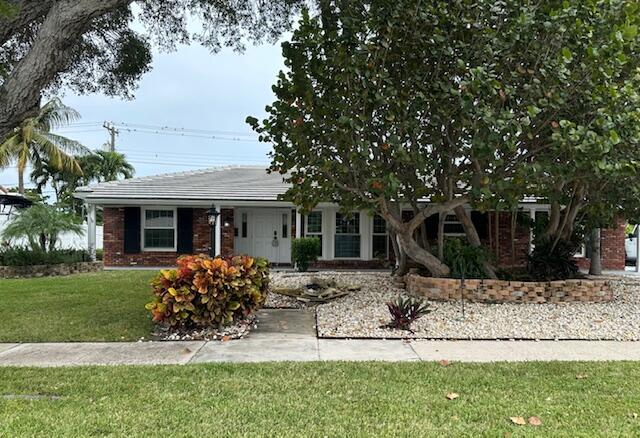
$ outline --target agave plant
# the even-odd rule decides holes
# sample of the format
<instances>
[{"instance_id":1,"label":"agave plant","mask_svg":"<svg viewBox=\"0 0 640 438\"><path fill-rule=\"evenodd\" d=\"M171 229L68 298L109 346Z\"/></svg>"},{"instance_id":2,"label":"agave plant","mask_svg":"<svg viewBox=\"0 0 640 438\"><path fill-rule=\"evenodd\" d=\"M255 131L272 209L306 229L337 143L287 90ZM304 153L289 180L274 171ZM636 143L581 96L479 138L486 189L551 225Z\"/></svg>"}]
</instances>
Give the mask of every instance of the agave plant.
<instances>
[{"instance_id":1,"label":"agave plant","mask_svg":"<svg viewBox=\"0 0 640 438\"><path fill-rule=\"evenodd\" d=\"M391 322L383 327L404 330L412 332L411 327L412 323L421 317L431 312L430 305L423 300L415 298L399 296L396 301L386 303L391 316Z\"/></svg>"}]
</instances>

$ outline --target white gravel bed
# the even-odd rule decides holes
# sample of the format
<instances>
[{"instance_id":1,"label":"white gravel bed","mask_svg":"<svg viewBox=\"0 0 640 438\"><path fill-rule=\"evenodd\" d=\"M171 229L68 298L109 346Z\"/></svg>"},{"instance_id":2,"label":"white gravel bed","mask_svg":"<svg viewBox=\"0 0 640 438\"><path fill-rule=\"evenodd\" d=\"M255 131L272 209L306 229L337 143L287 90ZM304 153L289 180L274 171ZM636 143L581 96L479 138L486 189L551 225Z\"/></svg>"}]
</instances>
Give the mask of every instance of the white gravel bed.
<instances>
[{"instance_id":1,"label":"white gravel bed","mask_svg":"<svg viewBox=\"0 0 640 438\"><path fill-rule=\"evenodd\" d=\"M441 339L539 339L640 340L640 279L622 278L612 282L615 299L609 303L523 304L491 304L465 303L465 318L463 319L459 303L431 302L432 312L416 321L412 327L414 333L379 327L389 322L389 315L385 304L406 291L395 287L389 273L321 272L319 277L333 277L339 282L362 284L362 290L331 302L316 307L319 337L336 338L418 338ZM279 286L294 286L307 283L311 275L288 273L273 273L273 282Z\"/></svg>"}]
</instances>

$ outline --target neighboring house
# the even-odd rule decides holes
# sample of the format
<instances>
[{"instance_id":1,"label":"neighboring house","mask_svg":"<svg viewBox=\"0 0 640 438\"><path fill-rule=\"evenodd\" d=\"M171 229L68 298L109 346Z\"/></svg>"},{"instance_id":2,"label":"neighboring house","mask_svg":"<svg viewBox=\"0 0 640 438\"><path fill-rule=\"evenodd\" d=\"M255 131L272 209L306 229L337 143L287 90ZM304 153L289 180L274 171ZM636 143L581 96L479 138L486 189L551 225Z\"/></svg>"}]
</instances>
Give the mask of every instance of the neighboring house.
<instances>
[{"instance_id":1,"label":"neighboring house","mask_svg":"<svg viewBox=\"0 0 640 438\"><path fill-rule=\"evenodd\" d=\"M291 264L291 239L302 236L317 236L322 242L322 255L316 265L326 267L387 267L394 258L384 220L365 211L342 215L337 205L323 202L309 215L301 215L290 202L279 200L289 187L278 173L268 174L262 166L233 166L107 182L79 188L75 195L89 205L88 224L95 223L95 207L102 207L104 220L104 262L106 267L145 266L173 266L178 254L210 252L212 231L215 237L215 254L244 254L265 257L275 264ZM484 243L496 254L501 265L522 265L531 246L531 236L528 226L517 225L513 240L511 234L511 214L504 212L500 214L472 212L472 218ZM624 225L622 225L620 248L608 248L609 230L603 230L603 266L608 269L624 269ZM548 206L529 201L521 204L521 212L533 218L548 211ZM448 215L445 222L445 234L452 236L465 235L455 215ZM207 211L214 204L221 214L213 231L208 224ZM437 217L426 220L427 236L431 241L437 232ZM89 232L89 248L95 247L96 239ZM617 228L609 233L613 236L619 232Z\"/></svg>"}]
</instances>

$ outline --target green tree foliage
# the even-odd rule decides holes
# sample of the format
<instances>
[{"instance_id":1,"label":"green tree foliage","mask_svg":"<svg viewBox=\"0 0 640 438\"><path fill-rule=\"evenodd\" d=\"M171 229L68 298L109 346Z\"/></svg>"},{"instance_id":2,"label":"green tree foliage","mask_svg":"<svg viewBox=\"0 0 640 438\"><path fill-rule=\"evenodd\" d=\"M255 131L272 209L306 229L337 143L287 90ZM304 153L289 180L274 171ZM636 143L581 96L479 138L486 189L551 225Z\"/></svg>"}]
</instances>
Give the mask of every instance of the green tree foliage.
<instances>
[{"instance_id":1,"label":"green tree foliage","mask_svg":"<svg viewBox=\"0 0 640 438\"><path fill-rule=\"evenodd\" d=\"M52 206L44 204L37 204L22 210L17 214L12 216L10 221L2 233L3 239L11 240L24 238L28 241L30 248L34 251L40 251L45 252L54 250L58 240L58 236L62 233L69 232L79 235L82 233L82 227L76 216L62 211Z\"/></svg>"},{"instance_id":2,"label":"green tree foliage","mask_svg":"<svg viewBox=\"0 0 640 438\"><path fill-rule=\"evenodd\" d=\"M580 188L574 181L595 175L601 178L615 170L627 172L636 166L638 72L637 4L629 1L556 1L532 3L510 0L498 2L487 0L428 3L414 0L325 1L315 17L305 12L291 41L282 45L288 72L281 72L273 88L278 100L267 107L268 117L263 121L247 118L262 140L274 144L271 170L283 173L293 185L286 197L307 210L321 200L339 202L345 209L368 208L383 215L409 257L428 268L434 275L447 275L450 269L414 240L413 234L425 217L455 209L472 244L478 245L477 232L461 206L468 201L475 209L515 209L524 194L550 199L568 221L575 219L577 205L570 202L572 194L585 196L591 185ZM431 204L422 204L411 221L403 221L397 203L415 206L427 197ZM548 234L559 235L550 228Z\"/></svg>"},{"instance_id":3,"label":"green tree foliage","mask_svg":"<svg viewBox=\"0 0 640 438\"><path fill-rule=\"evenodd\" d=\"M0 141L26 118L36 116L42 91L54 92L62 86L78 93L101 92L107 95L130 97L140 77L150 69L152 60L151 48L154 44L163 50L173 50L180 44L198 42L215 51L227 45L241 50L245 41L273 40L290 27L291 17L297 14L301 0L237 0L226 2L206 0L110 0L13 0L0 2Z\"/></svg>"},{"instance_id":4,"label":"green tree foliage","mask_svg":"<svg viewBox=\"0 0 640 438\"><path fill-rule=\"evenodd\" d=\"M72 195L77 188L95 182L115 181L121 178L127 179L133 177L135 169L127 160L124 154L110 151L99 150L90 154L74 157L83 173L56 168L48 160L41 160L36 162L30 177L40 193L45 186L49 185L54 189L56 196L56 205L70 212L83 215L83 203Z\"/></svg>"},{"instance_id":5,"label":"green tree foliage","mask_svg":"<svg viewBox=\"0 0 640 438\"><path fill-rule=\"evenodd\" d=\"M66 125L79 117L78 113L71 108L66 106L58 99L54 98L42 107L39 113L36 117L25 120L0 146L0 169L16 162L18 172L18 187L19 193L24 194L24 174L26 167L29 163L37 164L45 160L51 168L70 173L82 174L82 170L73 154L84 154L90 151L76 141L51 132L54 128Z\"/></svg>"}]
</instances>

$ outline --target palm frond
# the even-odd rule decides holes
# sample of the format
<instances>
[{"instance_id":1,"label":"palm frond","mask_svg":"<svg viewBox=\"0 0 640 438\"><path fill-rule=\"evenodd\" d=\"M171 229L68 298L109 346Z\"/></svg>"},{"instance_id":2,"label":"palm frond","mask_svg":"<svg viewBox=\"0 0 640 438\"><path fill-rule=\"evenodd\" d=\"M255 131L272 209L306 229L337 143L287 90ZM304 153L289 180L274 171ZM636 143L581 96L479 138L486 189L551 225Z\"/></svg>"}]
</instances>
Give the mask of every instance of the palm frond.
<instances>
[{"instance_id":1,"label":"palm frond","mask_svg":"<svg viewBox=\"0 0 640 438\"><path fill-rule=\"evenodd\" d=\"M36 123L38 127L44 131L50 131L53 129L68 125L80 118L80 114L72 108L63 104L59 98L55 97L45 104L41 109L39 114L36 118Z\"/></svg>"}]
</instances>

